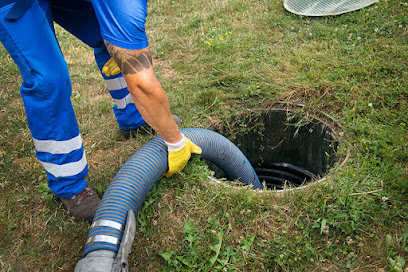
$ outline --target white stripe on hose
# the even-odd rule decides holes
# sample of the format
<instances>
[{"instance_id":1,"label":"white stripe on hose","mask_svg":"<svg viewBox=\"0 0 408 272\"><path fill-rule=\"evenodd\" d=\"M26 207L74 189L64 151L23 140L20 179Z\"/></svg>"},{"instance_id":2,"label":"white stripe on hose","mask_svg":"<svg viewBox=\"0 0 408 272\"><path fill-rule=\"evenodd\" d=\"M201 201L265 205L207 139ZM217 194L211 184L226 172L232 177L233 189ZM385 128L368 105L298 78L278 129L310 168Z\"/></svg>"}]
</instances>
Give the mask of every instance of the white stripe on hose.
<instances>
[{"instance_id":1,"label":"white stripe on hose","mask_svg":"<svg viewBox=\"0 0 408 272\"><path fill-rule=\"evenodd\" d=\"M120 244L120 240L117 238L112 236L106 235L97 235L89 237L86 243L94 243L101 242L113 244L118 245Z\"/></svg>"},{"instance_id":2,"label":"white stripe on hose","mask_svg":"<svg viewBox=\"0 0 408 272\"><path fill-rule=\"evenodd\" d=\"M111 220L107 220L101 219L102 220L98 220L92 223L91 228L96 227L108 227L113 228L118 230L123 231L124 227L125 226L117 222Z\"/></svg>"}]
</instances>

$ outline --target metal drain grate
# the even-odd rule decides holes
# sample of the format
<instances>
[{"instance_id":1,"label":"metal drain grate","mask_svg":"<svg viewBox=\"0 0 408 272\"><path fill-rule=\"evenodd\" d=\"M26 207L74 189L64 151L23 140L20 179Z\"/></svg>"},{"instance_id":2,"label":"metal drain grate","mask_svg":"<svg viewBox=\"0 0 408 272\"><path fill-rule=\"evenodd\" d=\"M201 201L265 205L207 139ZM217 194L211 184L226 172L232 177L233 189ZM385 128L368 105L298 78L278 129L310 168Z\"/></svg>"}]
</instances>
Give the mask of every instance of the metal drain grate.
<instances>
[{"instance_id":1,"label":"metal drain grate","mask_svg":"<svg viewBox=\"0 0 408 272\"><path fill-rule=\"evenodd\" d=\"M274 163L267 167L269 168L264 168L260 167L255 169L256 174L257 172L258 177L263 184L264 181L267 188L280 190L284 188L284 186L297 187L301 185L306 182L308 182L313 179L317 179L319 177L311 172L303 168L287 163Z\"/></svg>"},{"instance_id":2,"label":"metal drain grate","mask_svg":"<svg viewBox=\"0 0 408 272\"><path fill-rule=\"evenodd\" d=\"M337 15L356 10L366 7L379 1L380 0L284 0L284 8L291 12L299 15L312 16L326 16Z\"/></svg>"}]
</instances>

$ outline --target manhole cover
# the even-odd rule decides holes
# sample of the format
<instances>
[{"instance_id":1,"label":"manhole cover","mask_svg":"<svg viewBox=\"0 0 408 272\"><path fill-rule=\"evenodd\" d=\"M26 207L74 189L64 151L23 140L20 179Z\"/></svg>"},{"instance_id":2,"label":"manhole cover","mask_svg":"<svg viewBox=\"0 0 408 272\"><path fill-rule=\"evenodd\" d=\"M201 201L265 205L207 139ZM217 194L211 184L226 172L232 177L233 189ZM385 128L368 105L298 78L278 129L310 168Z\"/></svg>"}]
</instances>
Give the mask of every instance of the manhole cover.
<instances>
[{"instance_id":1,"label":"manhole cover","mask_svg":"<svg viewBox=\"0 0 408 272\"><path fill-rule=\"evenodd\" d=\"M300 15L309 16L327 16L338 15L360 9L368 6L379 1L377 0L284 0L284 8L290 12Z\"/></svg>"}]
</instances>

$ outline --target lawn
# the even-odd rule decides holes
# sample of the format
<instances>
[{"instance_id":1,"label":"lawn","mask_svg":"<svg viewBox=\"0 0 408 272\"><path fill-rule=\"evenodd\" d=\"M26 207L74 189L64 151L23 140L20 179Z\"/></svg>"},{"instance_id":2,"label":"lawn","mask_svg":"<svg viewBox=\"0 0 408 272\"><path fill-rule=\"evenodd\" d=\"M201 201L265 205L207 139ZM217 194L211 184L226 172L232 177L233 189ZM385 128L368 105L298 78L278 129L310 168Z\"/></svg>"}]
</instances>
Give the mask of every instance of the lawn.
<instances>
[{"instance_id":1,"label":"lawn","mask_svg":"<svg viewBox=\"0 0 408 272\"><path fill-rule=\"evenodd\" d=\"M342 138L338 158L349 156L345 164L334 168L322 182L305 189L281 193L258 193L248 188L237 189L216 185L206 177L213 174L202 160L195 159L178 175L158 180L148 195L138 217L136 235L130 260L130 271L408 271L408 224L407 220L408 170L408 3L394 0L384 0L364 9L332 17L304 17L287 12L280 0L225 0L203 1L151 0L148 4L147 32L152 50L155 71L168 96L172 111L183 119L182 127L232 127L231 117L269 109L278 102L303 105L302 114L314 116L322 113L335 119L342 128ZM4 48L0 47L0 271L72 271L80 258L89 228L89 223L74 221L57 198L47 189L45 172L36 158L19 91L22 80L18 70ZM93 57L93 51L57 25L56 34L70 70L73 88L72 100L83 139L90 171L87 181L101 196L116 173L132 154L155 135L141 134L127 141L121 136L112 111L113 104Z\"/></svg>"}]
</instances>

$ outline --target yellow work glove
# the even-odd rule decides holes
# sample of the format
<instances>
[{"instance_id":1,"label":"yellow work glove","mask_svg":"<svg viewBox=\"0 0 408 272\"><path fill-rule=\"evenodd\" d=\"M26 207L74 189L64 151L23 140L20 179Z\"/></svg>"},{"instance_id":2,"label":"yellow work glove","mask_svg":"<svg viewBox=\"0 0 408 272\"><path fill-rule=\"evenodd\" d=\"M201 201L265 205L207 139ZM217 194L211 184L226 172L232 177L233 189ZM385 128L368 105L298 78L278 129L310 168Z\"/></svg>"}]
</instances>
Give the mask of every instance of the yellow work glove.
<instances>
[{"instance_id":1,"label":"yellow work glove","mask_svg":"<svg viewBox=\"0 0 408 272\"><path fill-rule=\"evenodd\" d=\"M109 77L110 76L116 75L121 72L120 71L120 70L113 58L110 58L105 64L102 69L102 73Z\"/></svg>"},{"instance_id":2,"label":"yellow work glove","mask_svg":"<svg viewBox=\"0 0 408 272\"><path fill-rule=\"evenodd\" d=\"M169 170L163 176L169 177L178 172L182 170L185 166L190 158L192 153L197 154L202 154L202 149L196 145L183 135L183 139L179 142L174 144L166 143L168 147L168 162Z\"/></svg>"}]
</instances>

